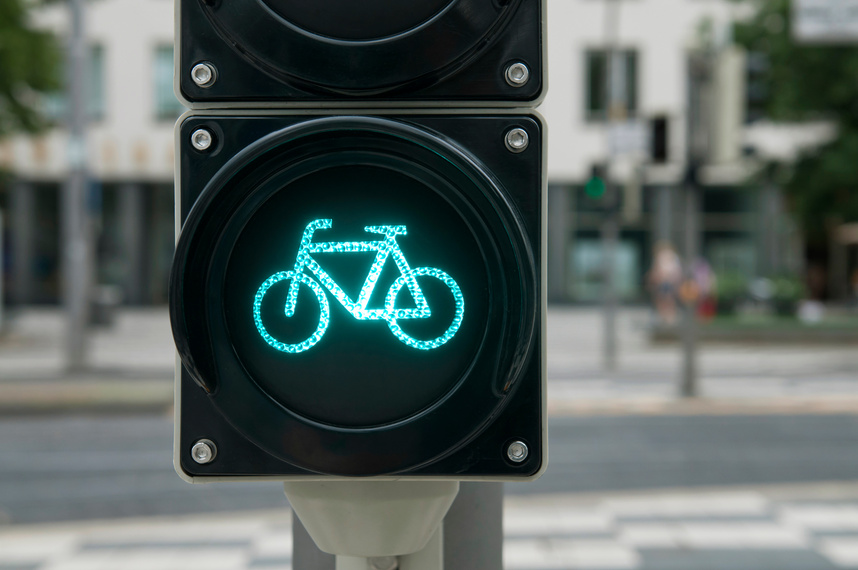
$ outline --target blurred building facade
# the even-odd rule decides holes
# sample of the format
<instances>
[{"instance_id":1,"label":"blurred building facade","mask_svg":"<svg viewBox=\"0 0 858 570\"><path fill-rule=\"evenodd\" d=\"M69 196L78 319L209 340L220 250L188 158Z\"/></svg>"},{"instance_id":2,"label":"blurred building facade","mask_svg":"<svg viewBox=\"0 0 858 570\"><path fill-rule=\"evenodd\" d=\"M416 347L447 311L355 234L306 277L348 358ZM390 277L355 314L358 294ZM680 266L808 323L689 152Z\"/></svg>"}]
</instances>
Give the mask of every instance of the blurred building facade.
<instances>
[{"instance_id":1,"label":"blurred building facade","mask_svg":"<svg viewBox=\"0 0 858 570\"><path fill-rule=\"evenodd\" d=\"M118 285L127 304L166 303L166 284L174 245L173 198L173 124L183 109L172 93L173 53L173 0L105 0L86 3L86 33L90 50L87 84L90 121L87 162L91 178L89 207L94 219L97 262L96 283ZM13 179L4 189L7 236L7 299L13 303L56 303L61 293L60 194L67 168L68 138L63 129L58 128L35 137L20 136L0 142L0 168L13 172ZM39 23L64 35L67 28L67 14L61 2L38 15ZM64 95L58 94L45 101L46 112L60 124L65 110Z\"/></svg>"},{"instance_id":2,"label":"blurred building facade","mask_svg":"<svg viewBox=\"0 0 858 570\"><path fill-rule=\"evenodd\" d=\"M603 262L600 229L604 216L602 205L584 190L595 168L610 163L608 179L614 184L619 197L620 239L615 251L613 272L617 295L627 302L647 299L647 275L656 245L667 241L683 254L685 224L684 205L689 145L691 56L704 54L708 69L704 117L705 159L699 171L701 205L699 251L717 275L752 277L802 272L802 241L787 215L779 189L764 181L748 184L762 159L775 153L784 156L825 137L825 132L780 128L748 115L748 58L731 44L731 23L747 9L734 2L715 0L583 0L549 3L550 89L541 110L549 124L549 300L593 303L603 297ZM612 127L607 117L604 91L606 54L610 46L613 56L612 89L621 91L625 117Z\"/></svg>"},{"instance_id":3,"label":"blurred building facade","mask_svg":"<svg viewBox=\"0 0 858 570\"><path fill-rule=\"evenodd\" d=\"M706 33L715 49L713 72L717 77L712 162L703 169L702 251L717 273L763 274L800 265L800 245L785 216L776 187L747 187L742 183L748 171L740 153L750 136L760 148L784 143L782 132L749 134L743 120L745 59L728 49L726 33L737 8L731 0L548 0L549 91L541 110L548 125L549 232L549 297L555 301L592 302L601 297L600 210L583 192L593 166L611 160L611 179L622 194L621 233L615 272L620 297L631 302L646 298L645 277L655 244L668 239L680 249L683 224L681 201L687 151L688 56ZM87 33L91 50L89 77L91 128L88 139L88 162L92 178L90 207L96 219L98 282L120 286L127 304L163 304L173 247L173 124L183 109L172 93L173 53L173 0L102 0L87 4ZM60 290L59 196L66 167L67 138L61 128L36 137L18 137L0 142L0 168L13 172L14 180L3 189L7 224L7 296L14 303L56 303ZM609 45L613 46L612 68L626 104L626 135L609 136L604 90ZM654 165L651 151L634 142L650 132L653 120L666 132L664 155ZM65 13L56 5L42 15L45 25L64 32ZM62 97L47 101L48 111L62 116ZM607 20L613 8L616 17L615 40L609 39Z\"/></svg>"}]
</instances>

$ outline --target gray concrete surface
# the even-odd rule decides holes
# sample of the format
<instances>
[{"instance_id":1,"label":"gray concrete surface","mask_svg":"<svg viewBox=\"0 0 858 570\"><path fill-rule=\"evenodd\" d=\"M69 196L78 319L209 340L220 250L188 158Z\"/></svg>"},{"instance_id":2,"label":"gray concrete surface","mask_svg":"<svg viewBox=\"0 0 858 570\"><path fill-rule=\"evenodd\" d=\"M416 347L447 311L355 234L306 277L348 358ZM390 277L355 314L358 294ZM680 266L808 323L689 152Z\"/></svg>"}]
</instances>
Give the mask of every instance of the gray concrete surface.
<instances>
[{"instance_id":1,"label":"gray concrete surface","mask_svg":"<svg viewBox=\"0 0 858 570\"><path fill-rule=\"evenodd\" d=\"M558 416L549 419L549 468L538 481L505 485L507 495L593 494L625 491L753 485L759 486L856 481L858 477L858 414L625 415ZM179 479L172 467L172 421L166 415L97 416L67 415L0 418L0 522L15 524L88 519L175 515L270 508L287 505L279 482L238 482L190 485Z\"/></svg>"}]
</instances>

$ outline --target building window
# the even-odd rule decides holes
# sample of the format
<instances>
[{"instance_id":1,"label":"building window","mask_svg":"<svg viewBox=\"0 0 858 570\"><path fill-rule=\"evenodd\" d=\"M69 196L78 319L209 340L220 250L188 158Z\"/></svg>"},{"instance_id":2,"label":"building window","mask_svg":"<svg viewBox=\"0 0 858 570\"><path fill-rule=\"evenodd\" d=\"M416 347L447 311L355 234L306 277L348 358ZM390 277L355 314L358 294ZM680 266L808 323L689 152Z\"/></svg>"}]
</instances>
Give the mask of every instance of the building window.
<instances>
[{"instance_id":1,"label":"building window","mask_svg":"<svg viewBox=\"0 0 858 570\"><path fill-rule=\"evenodd\" d=\"M87 63L87 80L85 85L86 93L86 110L89 119L93 121L103 120L105 114L106 102L104 65L105 67L105 51L103 46L96 44L89 46L89 57ZM68 108L68 95L66 90L62 90L45 95L43 106L46 117L55 123L63 123L67 118Z\"/></svg>"},{"instance_id":2,"label":"building window","mask_svg":"<svg viewBox=\"0 0 858 570\"><path fill-rule=\"evenodd\" d=\"M571 272L569 285L572 299L581 302L596 302L604 297L604 247L600 239L578 237L569 248L567 266ZM641 266L641 244L635 239L621 239L616 245L613 257L614 291L617 297L625 301L640 299L644 293L641 285L643 272Z\"/></svg>"},{"instance_id":3,"label":"building window","mask_svg":"<svg viewBox=\"0 0 858 570\"><path fill-rule=\"evenodd\" d=\"M745 123L749 123L766 118L766 109L769 94L767 84L767 76L769 72L769 62L767 54L760 52L748 52L746 59L746 75L745 79L746 91Z\"/></svg>"},{"instance_id":4,"label":"building window","mask_svg":"<svg viewBox=\"0 0 858 570\"><path fill-rule=\"evenodd\" d=\"M185 109L175 96L173 92L173 45L162 45L156 47L154 65L155 107L155 112L157 120L175 120Z\"/></svg>"},{"instance_id":5,"label":"building window","mask_svg":"<svg viewBox=\"0 0 858 570\"><path fill-rule=\"evenodd\" d=\"M589 121L604 121L607 115L606 110L608 86L608 64L607 51L603 49L586 51L585 71L586 75L585 118ZM626 116L633 117L637 114L638 106L638 53L634 50L616 50L614 55L611 73L613 77L612 86L622 94L622 98L617 97L621 102Z\"/></svg>"}]
</instances>

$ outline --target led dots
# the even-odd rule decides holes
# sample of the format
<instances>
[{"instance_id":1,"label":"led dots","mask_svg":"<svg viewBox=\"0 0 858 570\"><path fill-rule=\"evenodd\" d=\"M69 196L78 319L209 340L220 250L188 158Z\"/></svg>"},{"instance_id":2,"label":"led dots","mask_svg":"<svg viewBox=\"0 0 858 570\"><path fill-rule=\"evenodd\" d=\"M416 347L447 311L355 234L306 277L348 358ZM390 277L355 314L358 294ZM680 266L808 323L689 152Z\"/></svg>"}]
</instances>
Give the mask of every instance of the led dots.
<instances>
[{"instance_id":1,"label":"led dots","mask_svg":"<svg viewBox=\"0 0 858 570\"><path fill-rule=\"evenodd\" d=\"M254 298L253 309L254 322L259 333L268 344L279 351L295 354L307 350L316 344L321 338L329 324L330 311L328 302L324 292L317 282L303 274L295 281L293 271L276 273L267 279L259 288ZM299 283L309 286L316 296L320 305L320 321L315 331L308 339L296 344L290 344L279 341L269 334L262 322L261 313L262 298L273 285L287 279L293 280L290 286L290 295L294 289L296 299ZM294 307L290 314L289 310L284 311L287 317L294 315Z\"/></svg>"},{"instance_id":2,"label":"led dots","mask_svg":"<svg viewBox=\"0 0 858 570\"><path fill-rule=\"evenodd\" d=\"M422 350L429 350L437 348L449 341L459 329L464 315L464 299L458 284L448 274L437 268L423 267L413 269L396 280L389 291L385 301L385 307L389 316L387 320L389 328L397 338L408 346ZM416 284L417 276L426 276L440 279L452 292L456 307L453 321L448 329L441 335L435 339L423 341L415 339L405 333L397 323L397 319L406 318L427 318L430 314L421 315L412 317L407 311L397 311L394 307L395 298L404 283L411 280ZM422 299L422 291L419 295Z\"/></svg>"},{"instance_id":3,"label":"led dots","mask_svg":"<svg viewBox=\"0 0 858 570\"><path fill-rule=\"evenodd\" d=\"M449 341L458 331L464 315L464 299L460 288L453 278L440 269L428 267L410 268L396 240L396 235L406 235L406 226L366 226L365 232L381 234L384 239L362 242L312 242L315 230L332 228L332 219L317 219L307 225L303 233L293 270L275 273L260 286L254 298L253 313L256 328L267 344L279 351L294 354L305 351L317 344L329 325L330 311L325 289L357 320L385 320L396 338L408 346L420 350L436 349ZM296 344L283 343L272 336L263 325L261 313L262 298L273 285L287 279L291 280L283 314L288 318L295 315L299 286L303 283L313 291L320 305L320 321L315 331L308 339ZM416 279L421 276L439 279L449 288L453 296L456 308L452 323L441 336L429 340L418 340L405 333L398 324L398 320L430 318L431 310ZM356 302L351 300L344 291L310 254L313 253L346 253L376 251L376 256ZM368 309L367 306L386 262L391 255L401 274L394 282L386 295L384 309ZM405 285L415 301L416 308L398 309L394 306L397 295Z\"/></svg>"}]
</instances>

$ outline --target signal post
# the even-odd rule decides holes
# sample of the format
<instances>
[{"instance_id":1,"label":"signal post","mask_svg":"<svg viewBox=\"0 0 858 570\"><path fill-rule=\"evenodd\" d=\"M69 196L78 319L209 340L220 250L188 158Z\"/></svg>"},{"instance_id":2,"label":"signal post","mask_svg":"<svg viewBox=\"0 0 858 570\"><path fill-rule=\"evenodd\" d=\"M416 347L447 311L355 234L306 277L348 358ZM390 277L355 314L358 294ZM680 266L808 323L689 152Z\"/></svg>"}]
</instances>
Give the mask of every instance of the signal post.
<instances>
[{"instance_id":1,"label":"signal post","mask_svg":"<svg viewBox=\"0 0 858 570\"><path fill-rule=\"evenodd\" d=\"M546 469L544 328L545 298L545 125L532 109L545 93L544 2L533 0L324 1L307 3L278 0L177 0L176 94L192 109L176 123L176 202L178 239L170 286L171 321L177 352L175 466L187 481L282 480L295 513L320 550L336 555L341 570L398 556L401 568L439 568L442 549L441 522L463 481L528 481Z\"/></svg>"}]
</instances>

